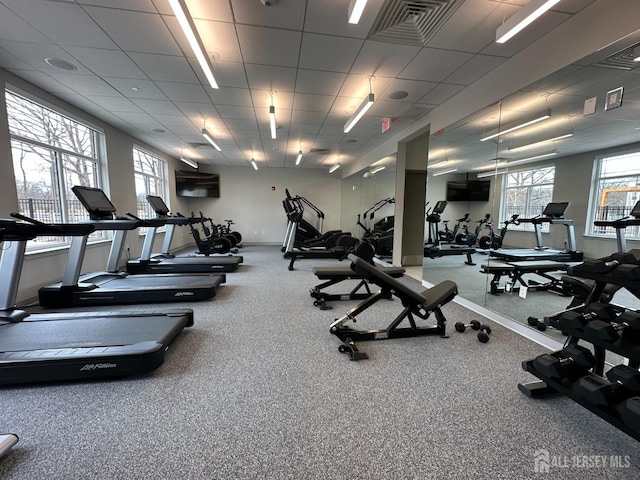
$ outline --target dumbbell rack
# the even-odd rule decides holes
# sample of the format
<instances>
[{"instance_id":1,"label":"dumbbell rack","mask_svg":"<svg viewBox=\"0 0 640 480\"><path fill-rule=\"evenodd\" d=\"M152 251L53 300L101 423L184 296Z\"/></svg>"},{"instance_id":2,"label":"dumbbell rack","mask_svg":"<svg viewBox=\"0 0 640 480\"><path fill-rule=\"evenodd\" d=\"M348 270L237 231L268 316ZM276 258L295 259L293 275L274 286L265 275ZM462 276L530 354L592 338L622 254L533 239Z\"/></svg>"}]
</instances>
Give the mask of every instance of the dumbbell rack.
<instances>
[{"instance_id":1,"label":"dumbbell rack","mask_svg":"<svg viewBox=\"0 0 640 480\"><path fill-rule=\"evenodd\" d=\"M557 394L565 395L640 442L640 431L630 427L621 420L614 407L595 405L579 395L572 388L580 379L562 380L554 380L537 371L532 360L522 362L522 368L536 377L541 381L518 384L518 389L527 396L537 398ZM628 359L630 366L637 369L640 365L640 343L630 341L625 337L624 332L620 335L620 339L612 343L605 342L582 331L570 329L563 329L563 333L568 336L565 346L578 342L582 340L591 344L594 350L595 364L592 372L602 377L604 370L606 350ZM619 285L626 288L632 292L640 290L640 281L629 281L617 278L610 274L606 275L579 272L581 277L590 279L596 282L585 304L589 304L594 299L598 299L607 283ZM580 312L580 309L572 309Z\"/></svg>"}]
</instances>

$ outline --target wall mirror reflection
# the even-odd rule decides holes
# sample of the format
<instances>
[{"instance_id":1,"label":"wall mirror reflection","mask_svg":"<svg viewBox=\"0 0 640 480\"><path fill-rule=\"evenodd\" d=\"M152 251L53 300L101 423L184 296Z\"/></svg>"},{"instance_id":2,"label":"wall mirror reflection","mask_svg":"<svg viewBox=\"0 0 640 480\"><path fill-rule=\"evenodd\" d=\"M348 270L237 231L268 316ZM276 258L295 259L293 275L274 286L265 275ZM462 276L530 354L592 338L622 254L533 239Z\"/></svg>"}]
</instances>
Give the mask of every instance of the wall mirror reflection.
<instances>
[{"instance_id":1,"label":"wall mirror reflection","mask_svg":"<svg viewBox=\"0 0 640 480\"><path fill-rule=\"evenodd\" d=\"M448 254L430 254L426 247L422 278L431 284L449 278L459 283L461 297L535 328L546 326L535 322L567 308L575 294L585 295L591 284L569 276L570 267L583 259L597 259L613 254L621 248L616 233L624 235L626 249L640 248L640 231L633 225L617 230L606 223L630 215L640 196L640 79L633 51L640 39L629 37L597 52L447 127L431 136L428 165L427 214L440 201L447 202L436 225L424 231L447 241L441 249ZM616 291L612 301L633 308L640 307L638 298L623 288ZM544 332L562 341L564 337L552 326ZM471 263L462 251L471 248ZM425 245L430 245L426 232Z\"/></svg>"}]
</instances>

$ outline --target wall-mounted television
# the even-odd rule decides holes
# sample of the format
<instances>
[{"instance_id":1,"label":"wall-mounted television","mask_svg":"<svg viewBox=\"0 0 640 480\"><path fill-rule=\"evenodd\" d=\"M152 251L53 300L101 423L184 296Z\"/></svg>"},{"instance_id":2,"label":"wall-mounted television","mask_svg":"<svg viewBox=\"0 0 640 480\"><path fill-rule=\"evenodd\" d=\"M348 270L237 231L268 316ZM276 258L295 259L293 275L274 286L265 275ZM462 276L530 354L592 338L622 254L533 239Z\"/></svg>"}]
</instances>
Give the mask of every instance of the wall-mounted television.
<instances>
[{"instance_id":1,"label":"wall-mounted television","mask_svg":"<svg viewBox=\"0 0 640 480\"><path fill-rule=\"evenodd\" d=\"M446 199L448 201L488 201L490 197L490 190L491 180L461 180L459 181L451 181L447 182Z\"/></svg>"},{"instance_id":2,"label":"wall-mounted television","mask_svg":"<svg viewBox=\"0 0 640 480\"><path fill-rule=\"evenodd\" d=\"M219 198L220 194L219 181L219 175L215 173L210 173L176 170L175 175L176 192L177 196L185 197L214 198Z\"/></svg>"}]
</instances>

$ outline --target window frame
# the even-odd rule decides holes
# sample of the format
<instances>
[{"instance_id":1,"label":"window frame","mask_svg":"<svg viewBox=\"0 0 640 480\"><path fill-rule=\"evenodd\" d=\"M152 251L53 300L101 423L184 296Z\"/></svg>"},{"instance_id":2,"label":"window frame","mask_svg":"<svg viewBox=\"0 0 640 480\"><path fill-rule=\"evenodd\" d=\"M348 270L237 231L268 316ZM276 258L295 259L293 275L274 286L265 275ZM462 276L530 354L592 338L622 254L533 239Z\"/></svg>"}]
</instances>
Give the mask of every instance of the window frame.
<instances>
[{"instance_id":1,"label":"window frame","mask_svg":"<svg viewBox=\"0 0 640 480\"><path fill-rule=\"evenodd\" d=\"M56 178L50 185L58 190L59 196L60 222L69 222L70 214L66 184L68 172L64 165L66 157L72 157L93 163L93 181L96 187L102 187L106 161L105 140L105 134L104 129L81 117L7 82L4 87L5 103L5 112L8 124L10 115L7 99L8 94L19 97L40 107L82 126L90 131L92 147L94 157L21 135L8 128L10 148L13 152L15 143L21 143L52 152L54 158L53 162ZM34 247L33 240L28 242L26 254L36 254L68 249L71 243L70 237L51 237L60 239L56 241L51 241L49 245ZM93 233L89 238L89 243L97 243L110 240L110 232ZM14 168L14 182L17 188L17 181ZM15 161L12 154L12 163Z\"/></svg>"},{"instance_id":2,"label":"window frame","mask_svg":"<svg viewBox=\"0 0 640 480\"><path fill-rule=\"evenodd\" d=\"M152 178L161 183L162 187L162 192L158 194L168 206L170 204L168 196L169 190L169 163L166 158L134 143L132 149L132 158L134 170L134 179L136 194L136 211L139 216L140 212L138 205L138 197L139 193L137 190L138 183L135 181L140 174L144 179L146 195L149 195L149 179ZM161 165L162 177L154 176L150 174L137 170L136 159L136 150L139 152L159 161ZM146 215L140 218L152 218L156 214L148 203L145 207ZM165 231L165 226L158 228L159 232ZM139 229L142 235L145 229Z\"/></svg>"},{"instance_id":3,"label":"window frame","mask_svg":"<svg viewBox=\"0 0 640 480\"><path fill-rule=\"evenodd\" d=\"M640 159L640 149L633 149L629 150L623 150L616 152L596 155L593 162L592 179L590 187L588 208L587 209L586 224L588 227L585 232L585 236L607 239L616 239L615 229L611 227L600 227L605 232L598 232L594 224L595 216L600 208L598 196L600 182L603 180L619 179L636 177L639 195L637 200L640 200L640 173L629 175L622 175L603 177L600 172L602 171L602 161L608 159L636 154ZM640 229L636 227L632 228L638 231L636 235L629 235L628 231L625 232L625 236L628 241L636 241L640 240ZM628 212L609 218L610 221L619 218L629 213ZM627 207L633 208L634 204Z\"/></svg>"}]
</instances>

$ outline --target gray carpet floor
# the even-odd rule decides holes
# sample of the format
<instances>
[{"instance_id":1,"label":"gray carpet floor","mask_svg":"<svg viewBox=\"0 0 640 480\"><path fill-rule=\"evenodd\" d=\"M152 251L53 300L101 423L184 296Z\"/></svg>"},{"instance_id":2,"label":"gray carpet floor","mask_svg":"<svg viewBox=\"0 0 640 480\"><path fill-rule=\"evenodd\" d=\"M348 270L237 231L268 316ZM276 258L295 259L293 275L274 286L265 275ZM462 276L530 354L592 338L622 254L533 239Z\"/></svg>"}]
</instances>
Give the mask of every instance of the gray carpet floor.
<instances>
[{"instance_id":1,"label":"gray carpet floor","mask_svg":"<svg viewBox=\"0 0 640 480\"><path fill-rule=\"evenodd\" d=\"M452 302L442 308L449 322L450 338L428 337L360 343L370 359L354 363L338 351L338 340L329 333L329 324L357 302L334 303L332 311L314 308L308 289L319 282L312 272L312 266L337 264L331 260L299 260L292 272L276 246L246 246L242 251L244 262L237 273L230 273L213 301L176 305L194 308L196 324L182 333L167 354L166 362L150 375L120 380L24 386L1 389L0 431L17 433L21 440L0 462L1 479L397 479L517 479L545 477L534 470L535 457L544 449L553 463L547 478L636 479L640 474L640 443L567 398L530 399L519 392L516 384L536 379L521 369L521 362L545 352L542 347L484 318L494 329L488 344L479 343L473 332L454 332L455 321L467 322L479 316ZM354 326L363 329L388 323L401 309L399 300L378 302ZM591 464L582 459L596 457L622 459L621 468Z\"/></svg>"}]
</instances>

